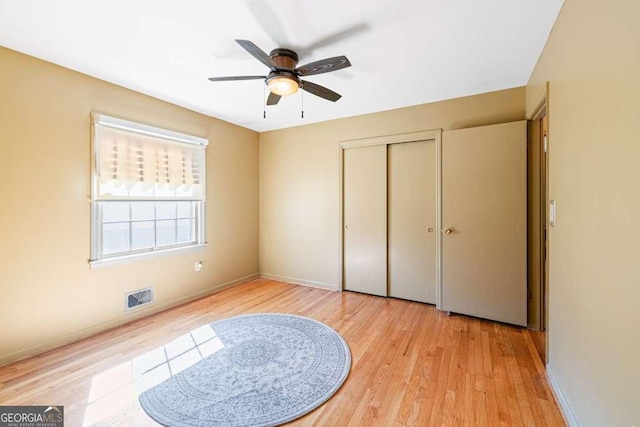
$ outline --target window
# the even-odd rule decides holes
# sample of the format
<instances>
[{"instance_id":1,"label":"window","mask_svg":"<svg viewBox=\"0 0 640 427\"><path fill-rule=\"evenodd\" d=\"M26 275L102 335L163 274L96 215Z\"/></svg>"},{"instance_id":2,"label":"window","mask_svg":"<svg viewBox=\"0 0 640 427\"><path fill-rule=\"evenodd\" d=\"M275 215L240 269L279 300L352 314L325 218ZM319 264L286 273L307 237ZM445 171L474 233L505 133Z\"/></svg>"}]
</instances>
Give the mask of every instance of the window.
<instances>
[{"instance_id":1,"label":"window","mask_svg":"<svg viewBox=\"0 0 640 427\"><path fill-rule=\"evenodd\" d=\"M205 205L205 148L208 143L206 139L178 133L101 115L93 114L92 118L93 152L92 205L92 266L110 264L163 254L188 251L204 248Z\"/></svg>"}]
</instances>

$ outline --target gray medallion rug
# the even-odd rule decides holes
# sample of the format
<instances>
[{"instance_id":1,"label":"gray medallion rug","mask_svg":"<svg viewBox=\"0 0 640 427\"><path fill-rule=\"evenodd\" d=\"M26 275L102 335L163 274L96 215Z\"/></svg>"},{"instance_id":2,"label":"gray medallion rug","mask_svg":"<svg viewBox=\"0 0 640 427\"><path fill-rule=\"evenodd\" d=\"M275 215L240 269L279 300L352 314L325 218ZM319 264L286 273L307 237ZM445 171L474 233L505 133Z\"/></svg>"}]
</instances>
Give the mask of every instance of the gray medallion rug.
<instances>
[{"instance_id":1,"label":"gray medallion rug","mask_svg":"<svg viewBox=\"0 0 640 427\"><path fill-rule=\"evenodd\" d=\"M317 408L334 394L347 378L351 363L350 351L344 339L331 328L315 320L299 316L280 314L254 314L235 317L214 322L209 325L224 346L218 351L141 394L139 400L142 407L151 418L165 426L274 426L293 420Z\"/></svg>"}]
</instances>

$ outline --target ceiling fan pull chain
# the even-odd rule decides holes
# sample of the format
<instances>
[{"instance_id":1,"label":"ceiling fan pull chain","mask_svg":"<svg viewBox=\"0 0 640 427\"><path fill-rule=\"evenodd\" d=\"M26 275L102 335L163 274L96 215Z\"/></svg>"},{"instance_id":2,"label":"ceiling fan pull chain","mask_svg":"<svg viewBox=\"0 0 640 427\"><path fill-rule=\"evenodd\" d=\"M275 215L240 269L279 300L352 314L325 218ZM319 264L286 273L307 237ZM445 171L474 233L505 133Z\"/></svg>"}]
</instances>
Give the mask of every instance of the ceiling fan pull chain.
<instances>
[{"instance_id":1,"label":"ceiling fan pull chain","mask_svg":"<svg viewBox=\"0 0 640 427\"><path fill-rule=\"evenodd\" d=\"M263 86L263 119L266 119L266 86Z\"/></svg>"},{"instance_id":2,"label":"ceiling fan pull chain","mask_svg":"<svg viewBox=\"0 0 640 427\"><path fill-rule=\"evenodd\" d=\"M300 91L301 95L301 118L304 119L304 90ZM301 82L300 87L302 88L304 84L304 83Z\"/></svg>"}]
</instances>

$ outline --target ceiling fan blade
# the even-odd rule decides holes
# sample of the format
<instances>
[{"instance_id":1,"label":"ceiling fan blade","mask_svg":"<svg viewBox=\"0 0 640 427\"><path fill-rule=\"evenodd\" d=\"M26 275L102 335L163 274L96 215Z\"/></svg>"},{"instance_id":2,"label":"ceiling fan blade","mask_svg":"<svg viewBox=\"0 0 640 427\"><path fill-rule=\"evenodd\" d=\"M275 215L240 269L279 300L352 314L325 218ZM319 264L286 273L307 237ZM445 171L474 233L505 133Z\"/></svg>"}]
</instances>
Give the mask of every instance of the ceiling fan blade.
<instances>
[{"instance_id":1,"label":"ceiling fan blade","mask_svg":"<svg viewBox=\"0 0 640 427\"><path fill-rule=\"evenodd\" d=\"M306 55L315 50L321 48L340 42L363 32L369 31L370 29L369 25L365 22L361 22L320 39L305 47L298 50L299 55Z\"/></svg>"},{"instance_id":2,"label":"ceiling fan blade","mask_svg":"<svg viewBox=\"0 0 640 427\"><path fill-rule=\"evenodd\" d=\"M341 95L327 88L317 84L310 82L306 81L302 81L302 89L310 93L333 102L335 102L341 98Z\"/></svg>"},{"instance_id":3,"label":"ceiling fan blade","mask_svg":"<svg viewBox=\"0 0 640 427\"><path fill-rule=\"evenodd\" d=\"M281 98L281 96L270 92L270 93L267 100L267 104L268 106L275 105L278 103Z\"/></svg>"},{"instance_id":4,"label":"ceiling fan blade","mask_svg":"<svg viewBox=\"0 0 640 427\"><path fill-rule=\"evenodd\" d=\"M279 48L283 48L292 47L290 42L284 29L284 25L272 8L263 0L245 0L245 3L256 21Z\"/></svg>"},{"instance_id":5,"label":"ceiling fan blade","mask_svg":"<svg viewBox=\"0 0 640 427\"><path fill-rule=\"evenodd\" d=\"M238 40L237 38L236 42L248 52L266 66L275 70L277 66L271 57L262 50L252 42L247 40Z\"/></svg>"},{"instance_id":6,"label":"ceiling fan blade","mask_svg":"<svg viewBox=\"0 0 640 427\"><path fill-rule=\"evenodd\" d=\"M299 67L295 70L299 76L315 75L334 71L352 66L346 56L338 56L317 61L306 64Z\"/></svg>"},{"instance_id":7,"label":"ceiling fan blade","mask_svg":"<svg viewBox=\"0 0 640 427\"><path fill-rule=\"evenodd\" d=\"M213 82L220 81L230 81L249 80L253 80L264 79L267 77L265 76L229 76L225 77L211 77L207 79Z\"/></svg>"}]
</instances>

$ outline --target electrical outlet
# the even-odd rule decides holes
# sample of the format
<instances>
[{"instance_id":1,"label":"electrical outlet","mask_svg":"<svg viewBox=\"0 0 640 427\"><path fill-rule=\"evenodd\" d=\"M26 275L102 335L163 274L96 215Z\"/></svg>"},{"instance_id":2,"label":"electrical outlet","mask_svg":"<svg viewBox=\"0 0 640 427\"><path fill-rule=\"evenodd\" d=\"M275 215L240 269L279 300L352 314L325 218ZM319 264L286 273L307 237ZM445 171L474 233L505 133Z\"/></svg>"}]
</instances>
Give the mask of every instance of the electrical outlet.
<instances>
[{"instance_id":1,"label":"electrical outlet","mask_svg":"<svg viewBox=\"0 0 640 427\"><path fill-rule=\"evenodd\" d=\"M196 264L195 265L194 268L196 272L199 272L202 268L202 261L198 261L194 263Z\"/></svg>"}]
</instances>

